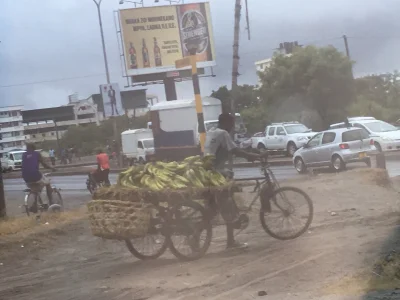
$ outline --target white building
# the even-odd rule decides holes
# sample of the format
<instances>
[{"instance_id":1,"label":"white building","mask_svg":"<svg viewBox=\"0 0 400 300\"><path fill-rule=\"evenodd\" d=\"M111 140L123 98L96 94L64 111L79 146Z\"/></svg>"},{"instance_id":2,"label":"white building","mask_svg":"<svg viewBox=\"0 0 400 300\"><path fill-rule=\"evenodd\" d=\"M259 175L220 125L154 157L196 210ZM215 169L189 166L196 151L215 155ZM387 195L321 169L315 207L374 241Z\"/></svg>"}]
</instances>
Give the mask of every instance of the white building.
<instances>
[{"instance_id":1,"label":"white building","mask_svg":"<svg viewBox=\"0 0 400 300\"><path fill-rule=\"evenodd\" d=\"M25 148L25 142L24 127L22 121L22 116L21 112L23 109L23 105L13 105L15 106L0 107L0 133L2 137L0 141L0 157L2 154L15 149Z\"/></svg>"}]
</instances>

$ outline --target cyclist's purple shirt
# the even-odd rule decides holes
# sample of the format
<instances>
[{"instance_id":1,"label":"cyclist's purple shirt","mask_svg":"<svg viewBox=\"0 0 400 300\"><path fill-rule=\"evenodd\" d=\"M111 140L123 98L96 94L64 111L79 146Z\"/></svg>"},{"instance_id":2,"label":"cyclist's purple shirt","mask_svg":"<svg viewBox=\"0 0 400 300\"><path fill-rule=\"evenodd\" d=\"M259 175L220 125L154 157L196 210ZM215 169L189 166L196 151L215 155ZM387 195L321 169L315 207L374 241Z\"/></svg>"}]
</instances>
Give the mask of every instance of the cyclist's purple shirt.
<instances>
[{"instance_id":1,"label":"cyclist's purple shirt","mask_svg":"<svg viewBox=\"0 0 400 300\"><path fill-rule=\"evenodd\" d=\"M36 182L42 179L42 175L39 170L40 159L40 155L38 152L34 151L28 151L23 154L22 161L22 176L25 182L29 183L32 182Z\"/></svg>"}]
</instances>

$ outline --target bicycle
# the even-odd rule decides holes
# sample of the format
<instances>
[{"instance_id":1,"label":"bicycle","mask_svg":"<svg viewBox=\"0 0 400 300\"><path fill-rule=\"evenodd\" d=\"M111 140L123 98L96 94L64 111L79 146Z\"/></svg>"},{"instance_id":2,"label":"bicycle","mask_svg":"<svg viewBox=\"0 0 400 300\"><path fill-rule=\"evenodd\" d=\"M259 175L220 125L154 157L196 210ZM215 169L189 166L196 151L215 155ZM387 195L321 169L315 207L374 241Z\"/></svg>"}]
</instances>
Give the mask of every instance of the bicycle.
<instances>
[{"instance_id":1,"label":"bicycle","mask_svg":"<svg viewBox=\"0 0 400 300\"><path fill-rule=\"evenodd\" d=\"M212 229L213 219L220 213L225 213L227 206L220 210L217 202L217 207L212 207L207 204L203 206L195 200L182 199L177 201L173 206L168 205L164 206L156 201L153 204L148 235L135 239L137 243L130 240L125 241L130 252L139 259L145 260L158 258L169 248L172 253L180 260L189 261L198 259L205 255L211 243L212 237ZM261 171L264 175L264 179L260 184L258 181L253 191L257 193L248 207L239 211L234 200L225 202L230 204L233 212L237 217L234 227L241 230L236 235L246 228L250 222L247 213L251 211L254 204L260 198L261 206L259 216L261 224L265 232L276 239L283 240L288 240L296 238L302 235L309 227L312 221L313 215L313 204L310 198L305 192L298 188L294 187L281 187L272 171L269 167L266 160L261 161ZM285 195L288 192L293 192L298 196L302 197L307 205L307 213L305 224L297 231L289 235L284 235L273 231L267 221L266 214L272 214L274 205L282 212L284 217L288 217L296 211ZM174 236L183 237L185 246L188 246L188 253L184 253L177 247L183 243L176 244ZM140 238L146 246L155 245L155 249L148 251L142 248L139 250ZM283 195L283 204L278 201L279 195ZM205 233L205 237L201 239L202 233Z\"/></svg>"},{"instance_id":2,"label":"bicycle","mask_svg":"<svg viewBox=\"0 0 400 300\"><path fill-rule=\"evenodd\" d=\"M53 185L51 186L52 192L52 199L50 203L43 203L41 196L42 191L44 186L38 184L33 183L28 185L28 187L24 191L25 195L24 200L24 204L23 206L28 217L32 213L34 214L39 213L39 215L42 213L50 210L54 212L60 212L64 209L62 197L60 193L61 189L57 188ZM47 173L43 175L46 177L50 177L51 173ZM31 205L29 200L33 196L33 201Z\"/></svg>"},{"instance_id":3,"label":"bicycle","mask_svg":"<svg viewBox=\"0 0 400 300\"><path fill-rule=\"evenodd\" d=\"M234 229L241 229L236 235L246 228L249 223L249 218L247 214L251 211L254 204L260 199L261 206L259 216L261 225L265 232L275 239L282 240L289 240L297 238L307 231L313 219L313 203L309 196L302 190L298 188L289 186L281 187L266 160L261 160L261 171L264 176L264 180L261 183L257 182L253 192L257 192L250 204L243 209L239 210L234 200L228 201L224 201L232 209L229 213L233 222ZM177 220L177 226L174 230L179 233L179 230L186 234L191 228L191 233L196 239L195 244L188 243L189 254L182 253L171 239L169 247L172 253L177 257L182 260L188 261L198 259L205 255L210 245L212 234L210 228L214 218L218 215L214 207L209 206L205 208L192 200L187 200L178 205L191 207L195 209L200 216L195 218L189 214L185 220ZM298 203L299 198L303 199L307 207L306 214L296 219L299 221L305 220L304 224L297 230L293 231L285 229L281 231L276 231L271 227L277 220L271 216L276 211L282 214L284 218L288 218L297 212L294 204ZM197 240L201 232L207 233L202 247ZM217 199L217 207L223 215L226 211L227 207L222 207ZM290 192L294 193L295 198L290 196L291 200L285 195ZM232 211L236 218L232 219ZM223 216L226 221L228 216ZM181 210L176 207L175 211ZM281 195L283 202L279 199ZM268 222L272 220L272 225ZM285 222L283 218L282 224Z\"/></svg>"}]
</instances>

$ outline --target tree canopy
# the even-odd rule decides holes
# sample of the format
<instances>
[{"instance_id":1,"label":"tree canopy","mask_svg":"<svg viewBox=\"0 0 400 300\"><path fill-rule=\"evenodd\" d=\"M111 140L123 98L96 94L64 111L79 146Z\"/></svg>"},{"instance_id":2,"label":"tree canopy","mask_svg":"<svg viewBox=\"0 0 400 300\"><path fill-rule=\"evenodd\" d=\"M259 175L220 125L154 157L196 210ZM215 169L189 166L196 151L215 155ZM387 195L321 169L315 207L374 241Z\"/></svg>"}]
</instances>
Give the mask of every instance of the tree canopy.
<instances>
[{"instance_id":1,"label":"tree canopy","mask_svg":"<svg viewBox=\"0 0 400 300\"><path fill-rule=\"evenodd\" d=\"M104 120L98 127L96 124L90 124L86 126L71 126L63 136L61 139L61 147L69 147L74 146L79 148L80 155L89 155L95 152L96 148L103 147L103 148L109 144L114 140L113 129L113 119ZM118 135L118 143L121 137L120 133L128 129L147 128L148 115L134 118L130 118L124 115L125 116L114 117L117 123Z\"/></svg>"},{"instance_id":2,"label":"tree canopy","mask_svg":"<svg viewBox=\"0 0 400 300\"><path fill-rule=\"evenodd\" d=\"M280 54L274 56L271 63L270 67L266 68L264 72L258 74L262 84L259 91L261 99L263 104L269 107L279 107L282 101L286 98L296 96L306 108L314 109L319 115L323 123L323 127L328 127L331 123L342 120L346 115L346 107L354 100L354 82L352 72L352 63L347 57L332 46L319 48L312 46L308 46L304 48L297 48L292 55L288 56Z\"/></svg>"}]
</instances>

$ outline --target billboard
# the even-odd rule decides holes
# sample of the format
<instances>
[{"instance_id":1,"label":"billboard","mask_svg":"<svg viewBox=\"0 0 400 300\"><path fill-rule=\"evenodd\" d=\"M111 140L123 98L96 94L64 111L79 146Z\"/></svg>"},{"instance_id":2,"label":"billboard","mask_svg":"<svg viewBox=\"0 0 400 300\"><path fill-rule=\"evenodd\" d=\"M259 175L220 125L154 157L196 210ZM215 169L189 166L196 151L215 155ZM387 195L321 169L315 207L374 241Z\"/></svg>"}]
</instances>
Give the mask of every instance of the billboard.
<instances>
[{"instance_id":1,"label":"billboard","mask_svg":"<svg viewBox=\"0 0 400 300\"><path fill-rule=\"evenodd\" d=\"M100 85L100 93L102 97L104 106L104 116L106 117L122 115L124 114L122 107L120 90L118 84L116 83L113 83L109 84L104 84Z\"/></svg>"},{"instance_id":2,"label":"billboard","mask_svg":"<svg viewBox=\"0 0 400 300\"><path fill-rule=\"evenodd\" d=\"M119 10L121 32L125 56L125 60L127 76L132 76L172 71L176 70L175 65L175 61L189 55L189 49L193 48L197 49L198 68L215 66L215 53L211 19L209 2L139 8Z\"/></svg>"}]
</instances>

